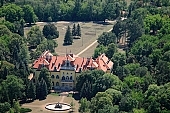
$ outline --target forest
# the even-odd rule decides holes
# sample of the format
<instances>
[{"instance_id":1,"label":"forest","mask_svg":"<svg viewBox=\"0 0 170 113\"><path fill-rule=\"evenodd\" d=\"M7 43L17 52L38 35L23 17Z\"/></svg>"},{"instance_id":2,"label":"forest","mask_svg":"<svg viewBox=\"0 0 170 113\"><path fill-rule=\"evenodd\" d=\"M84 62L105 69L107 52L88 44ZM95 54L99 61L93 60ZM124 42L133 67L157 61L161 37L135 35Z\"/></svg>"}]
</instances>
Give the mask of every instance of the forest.
<instances>
[{"instance_id":1,"label":"forest","mask_svg":"<svg viewBox=\"0 0 170 113\"><path fill-rule=\"evenodd\" d=\"M58 43L52 39L59 37L59 34L56 27L52 24L45 25L42 32L38 26L33 26L27 34L24 34L24 27L33 25L38 21L42 21L47 22L64 20L69 21L105 21L107 19L112 20L117 19L117 23L113 26L113 30L110 32L103 32L103 34L99 36L98 41L99 44L95 50L93 56L95 59L100 53L105 53L114 63L112 73L105 73L99 70L91 70L83 72L77 79L76 89L79 93L81 98L79 111L83 113L87 112L94 113L170 113L170 27L170 0L134 0L127 6L126 1L122 0L40 0L1 0L0 15L0 96L0 111L3 113L20 113L26 111L30 111L30 109L24 109L20 107L19 100L26 100L45 99L49 92L51 86L50 75L47 69L42 69L37 82L28 79L29 74L33 72L30 65L43 51L48 49L54 53ZM126 46L124 48L125 53L120 53L118 50L118 42L123 38ZM127 19L121 21L121 17L126 17Z\"/></svg>"}]
</instances>

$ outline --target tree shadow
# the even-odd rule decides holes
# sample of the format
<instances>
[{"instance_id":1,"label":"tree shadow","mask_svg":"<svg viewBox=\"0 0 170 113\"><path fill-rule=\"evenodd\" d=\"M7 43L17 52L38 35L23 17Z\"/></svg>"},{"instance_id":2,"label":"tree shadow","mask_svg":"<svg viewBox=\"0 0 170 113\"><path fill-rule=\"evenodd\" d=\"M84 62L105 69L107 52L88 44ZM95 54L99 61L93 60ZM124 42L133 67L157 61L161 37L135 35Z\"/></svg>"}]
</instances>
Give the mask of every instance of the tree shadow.
<instances>
[{"instance_id":1,"label":"tree shadow","mask_svg":"<svg viewBox=\"0 0 170 113\"><path fill-rule=\"evenodd\" d=\"M26 99L28 100L24 99L18 102L21 104L21 105L27 103L31 103L35 100L31 99Z\"/></svg>"},{"instance_id":2,"label":"tree shadow","mask_svg":"<svg viewBox=\"0 0 170 113\"><path fill-rule=\"evenodd\" d=\"M76 93L71 96L76 100L80 100L81 99L79 93Z\"/></svg>"},{"instance_id":3,"label":"tree shadow","mask_svg":"<svg viewBox=\"0 0 170 113\"><path fill-rule=\"evenodd\" d=\"M63 43L63 46L69 46L73 44L67 44Z\"/></svg>"},{"instance_id":4,"label":"tree shadow","mask_svg":"<svg viewBox=\"0 0 170 113\"><path fill-rule=\"evenodd\" d=\"M113 25L113 24L109 22L99 21L93 21L93 23L105 25Z\"/></svg>"}]
</instances>

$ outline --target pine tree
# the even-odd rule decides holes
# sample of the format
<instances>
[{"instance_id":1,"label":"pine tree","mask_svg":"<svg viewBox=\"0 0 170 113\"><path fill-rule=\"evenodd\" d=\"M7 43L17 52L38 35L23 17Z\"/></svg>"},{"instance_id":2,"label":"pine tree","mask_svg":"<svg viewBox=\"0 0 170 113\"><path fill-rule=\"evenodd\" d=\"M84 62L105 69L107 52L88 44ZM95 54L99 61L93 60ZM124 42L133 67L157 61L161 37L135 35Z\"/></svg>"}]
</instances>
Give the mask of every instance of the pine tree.
<instances>
[{"instance_id":1,"label":"pine tree","mask_svg":"<svg viewBox=\"0 0 170 113\"><path fill-rule=\"evenodd\" d=\"M42 68L40 74L39 73L39 78L38 78L40 82L43 77L43 81L44 79L47 85L48 90L52 89L51 88L51 78L48 70L46 69L48 68Z\"/></svg>"},{"instance_id":2,"label":"pine tree","mask_svg":"<svg viewBox=\"0 0 170 113\"><path fill-rule=\"evenodd\" d=\"M44 79L42 77L40 84L40 96L41 98L39 99L45 99L46 98L48 93L47 86L47 85Z\"/></svg>"},{"instance_id":3,"label":"pine tree","mask_svg":"<svg viewBox=\"0 0 170 113\"><path fill-rule=\"evenodd\" d=\"M68 27L65 35L64 44L65 45L72 45L73 41L73 39L70 29L69 25Z\"/></svg>"},{"instance_id":4,"label":"pine tree","mask_svg":"<svg viewBox=\"0 0 170 113\"><path fill-rule=\"evenodd\" d=\"M76 25L74 23L72 30L72 36L76 36Z\"/></svg>"},{"instance_id":5,"label":"pine tree","mask_svg":"<svg viewBox=\"0 0 170 113\"><path fill-rule=\"evenodd\" d=\"M79 23L77 26L76 35L80 37L81 37L81 29Z\"/></svg>"},{"instance_id":6,"label":"pine tree","mask_svg":"<svg viewBox=\"0 0 170 113\"><path fill-rule=\"evenodd\" d=\"M36 87L36 99L39 99L40 97L40 84L39 80L37 80Z\"/></svg>"},{"instance_id":7,"label":"pine tree","mask_svg":"<svg viewBox=\"0 0 170 113\"><path fill-rule=\"evenodd\" d=\"M36 98L36 89L34 84L33 81L30 81L28 85L27 92L27 98L29 98L33 100Z\"/></svg>"}]
</instances>

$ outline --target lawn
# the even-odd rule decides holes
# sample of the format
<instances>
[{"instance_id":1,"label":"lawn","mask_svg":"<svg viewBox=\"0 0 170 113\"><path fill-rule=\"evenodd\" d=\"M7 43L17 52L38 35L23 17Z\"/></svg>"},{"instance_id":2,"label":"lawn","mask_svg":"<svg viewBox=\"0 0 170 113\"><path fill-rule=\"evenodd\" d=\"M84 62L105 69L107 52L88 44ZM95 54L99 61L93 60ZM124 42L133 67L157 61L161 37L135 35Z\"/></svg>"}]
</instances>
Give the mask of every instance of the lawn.
<instances>
[{"instance_id":1,"label":"lawn","mask_svg":"<svg viewBox=\"0 0 170 113\"><path fill-rule=\"evenodd\" d=\"M45 109L45 106L50 103L56 103L61 101L61 100L65 103L66 103L70 104L73 100L74 106L75 104L74 109L75 107L74 112L74 113L78 113L78 110L79 106L78 101L75 100L71 97L64 97L63 101L62 98L63 97L53 94L49 94L45 100L40 100L42 101L36 100L34 102L28 103L23 104L22 107L27 108L33 109L32 110L32 112L30 113L56 113L56 111L50 111ZM60 113L69 113L69 111L64 111L66 112L57 112Z\"/></svg>"},{"instance_id":2,"label":"lawn","mask_svg":"<svg viewBox=\"0 0 170 113\"><path fill-rule=\"evenodd\" d=\"M113 27L114 22L111 23L113 24L107 24L109 25L100 24L91 22L71 22L62 21L58 22L52 22L56 25L59 32L59 38L56 39L57 43L58 43L58 47L55 49L57 54L60 55L65 55L67 51L67 53L73 52L71 53L77 54L87 47L89 45L95 41L98 37L100 35L104 32L108 31L109 30ZM81 32L82 36L81 39L76 39L72 40L75 42L71 45L67 46L63 46L63 43L66 30L68 25L72 28L72 27L74 23L77 25L79 23L81 28ZM79 56L83 57L91 57L97 44L94 44L93 46ZM42 30L44 25L48 23L42 22L37 22L36 25L40 27L41 31ZM25 34L28 33L28 32L30 28L26 27L28 28L25 28Z\"/></svg>"}]
</instances>

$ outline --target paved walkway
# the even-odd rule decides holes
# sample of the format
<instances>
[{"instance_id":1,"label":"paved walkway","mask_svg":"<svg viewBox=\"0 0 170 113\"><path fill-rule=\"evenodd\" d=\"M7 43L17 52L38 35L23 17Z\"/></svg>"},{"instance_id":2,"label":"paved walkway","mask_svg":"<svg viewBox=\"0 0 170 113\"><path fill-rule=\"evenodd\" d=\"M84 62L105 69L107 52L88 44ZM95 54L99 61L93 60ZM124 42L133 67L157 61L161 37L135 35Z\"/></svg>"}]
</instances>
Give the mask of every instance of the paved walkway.
<instances>
[{"instance_id":1,"label":"paved walkway","mask_svg":"<svg viewBox=\"0 0 170 113\"><path fill-rule=\"evenodd\" d=\"M88 46L76 55L78 56L85 52L86 51L96 43L97 43L97 40L96 40ZM111 29L106 32L110 32L112 29L111 27Z\"/></svg>"},{"instance_id":2,"label":"paved walkway","mask_svg":"<svg viewBox=\"0 0 170 113\"><path fill-rule=\"evenodd\" d=\"M61 96L60 104L61 103L65 100L63 99L67 96Z\"/></svg>"}]
</instances>

